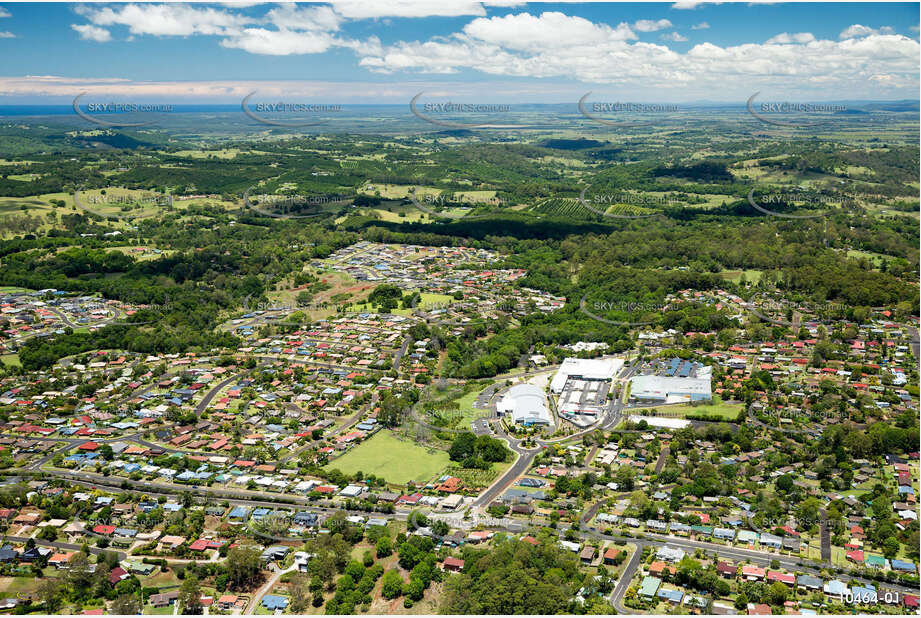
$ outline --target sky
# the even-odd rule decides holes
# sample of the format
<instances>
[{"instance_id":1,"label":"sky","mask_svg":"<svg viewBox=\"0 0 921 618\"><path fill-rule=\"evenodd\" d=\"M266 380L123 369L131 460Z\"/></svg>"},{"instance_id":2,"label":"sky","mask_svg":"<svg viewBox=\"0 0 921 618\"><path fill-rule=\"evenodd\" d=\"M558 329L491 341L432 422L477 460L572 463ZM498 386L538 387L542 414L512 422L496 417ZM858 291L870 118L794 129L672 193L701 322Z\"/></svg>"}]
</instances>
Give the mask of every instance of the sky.
<instances>
[{"instance_id":1,"label":"sky","mask_svg":"<svg viewBox=\"0 0 921 618\"><path fill-rule=\"evenodd\" d=\"M669 3L528 3L511 0L340 0L326 3L0 3L0 104L68 103L80 92L121 101L232 103L254 90L266 100L326 103L405 103L419 91L459 102L528 103L572 103L591 90L593 100L652 102L739 102L760 91L759 99L809 101L919 99L919 3L704 3L688 0Z\"/></svg>"}]
</instances>

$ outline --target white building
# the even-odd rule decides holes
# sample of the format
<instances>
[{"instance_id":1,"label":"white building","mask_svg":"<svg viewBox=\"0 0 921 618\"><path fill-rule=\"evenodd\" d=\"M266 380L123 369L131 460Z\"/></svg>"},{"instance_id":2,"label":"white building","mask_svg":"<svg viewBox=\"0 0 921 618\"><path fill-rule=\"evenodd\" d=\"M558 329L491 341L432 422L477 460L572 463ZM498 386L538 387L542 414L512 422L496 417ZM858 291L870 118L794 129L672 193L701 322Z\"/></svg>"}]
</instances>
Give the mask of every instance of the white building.
<instances>
[{"instance_id":1,"label":"white building","mask_svg":"<svg viewBox=\"0 0 921 618\"><path fill-rule=\"evenodd\" d=\"M586 380L611 380L624 366L623 358L608 357L610 358L591 359L569 358L565 359L551 382L551 391L557 394L561 393L568 378L572 376Z\"/></svg>"},{"instance_id":2,"label":"white building","mask_svg":"<svg viewBox=\"0 0 921 618\"><path fill-rule=\"evenodd\" d=\"M546 404L546 396L542 389L532 384L521 384L511 387L497 404L497 413L501 416L510 415L514 424L533 425L549 425L553 423L551 414Z\"/></svg>"},{"instance_id":3,"label":"white building","mask_svg":"<svg viewBox=\"0 0 921 618\"><path fill-rule=\"evenodd\" d=\"M632 377L630 387L630 400L645 403L674 403L694 401L704 401L712 399L711 382L711 367L700 367L694 375L682 376L641 375Z\"/></svg>"}]
</instances>

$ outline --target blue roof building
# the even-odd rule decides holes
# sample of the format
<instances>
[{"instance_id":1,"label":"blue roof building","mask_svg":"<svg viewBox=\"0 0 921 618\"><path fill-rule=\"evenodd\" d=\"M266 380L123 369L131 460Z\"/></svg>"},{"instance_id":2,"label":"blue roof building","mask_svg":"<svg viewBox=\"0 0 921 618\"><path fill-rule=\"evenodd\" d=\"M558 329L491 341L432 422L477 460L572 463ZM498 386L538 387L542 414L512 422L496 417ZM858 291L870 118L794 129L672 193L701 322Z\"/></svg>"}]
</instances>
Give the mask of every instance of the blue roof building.
<instances>
[{"instance_id":1,"label":"blue roof building","mask_svg":"<svg viewBox=\"0 0 921 618\"><path fill-rule=\"evenodd\" d=\"M841 598L845 596L849 593L849 589L845 583L836 579L830 581L825 584L823 589L826 595Z\"/></svg>"},{"instance_id":2,"label":"blue roof building","mask_svg":"<svg viewBox=\"0 0 921 618\"><path fill-rule=\"evenodd\" d=\"M662 599L675 604L680 604L683 598L684 594L682 591L675 589L668 589L663 587L658 590L657 596Z\"/></svg>"},{"instance_id":3,"label":"blue roof building","mask_svg":"<svg viewBox=\"0 0 921 618\"><path fill-rule=\"evenodd\" d=\"M735 536L735 530L728 528L720 528L718 527L713 529L713 536L716 538L726 540L733 540Z\"/></svg>"},{"instance_id":4,"label":"blue roof building","mask_svg":"<svg viewBox=\"0 0 921 618\"><path fill-rule=\"evenodd\" d=\"M289 602L287 598L279 595L270 595L272 594L263 596L261 604L267 609L271 611L279 610L284 610L287 606Z\"/></svg>"},{"instance_id":5,"label":"blue roof building","mask_svg":"<svg viewBox=\"0 0 921 618\"><path fill-rule=\"evenodd\" d=\"M241 506L235 506L228 515L228 519L234 519L242 521L246 521L249 517L250 512L248 508Z\"/></svg>"},{"instance_id":6,"label":"blue roof building","mask_svg":"<svg viewBox=\"0 0 921 618\"><path fill-rule=\"evenodd\" d=\"M871 587L854 586L852 590L853 599L855 604L859 605L868 604L878 604L878 596L876 590Z\"/></svg>"},{"instance_id":7,"label":"blue roof building","mask_svg":"<svg viewBox=\"0 0 921 618\"><path fill-rule=\"evenodd\" d=\"M651 598L655 596L661 582L659 578L650 576L646 576L642 581L638 594L644 597Z\"/></svg>"}]
</instances>

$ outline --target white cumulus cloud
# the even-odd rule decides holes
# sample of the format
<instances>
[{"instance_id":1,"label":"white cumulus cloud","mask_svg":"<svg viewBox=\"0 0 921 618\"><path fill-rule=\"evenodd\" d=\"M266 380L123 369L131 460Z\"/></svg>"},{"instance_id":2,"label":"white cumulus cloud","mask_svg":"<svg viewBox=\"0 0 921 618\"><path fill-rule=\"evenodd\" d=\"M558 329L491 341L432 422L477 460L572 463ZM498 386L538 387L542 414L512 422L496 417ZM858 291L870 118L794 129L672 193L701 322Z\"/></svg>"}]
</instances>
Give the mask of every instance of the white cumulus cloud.
<instances>
[{"instance_id":1,"label":"white cumulus cloud","mask_svg":"<svg viewBox=\"0 0 921 618\"><path fill-rule=\"evenodd\" d=\"M870 27L858 24L854 24L845 29L839 34L839 38L842 39L856 38L879 34L885 35L894 33L894 31L891 27L885 26L878 29L874 29Z\"/></svg>"},{"instance_id":2,"label":"white cumulus cloud","mask_svg":"<svg viewBox=\"0 0 921 618\"><path fill-rule=\"evenodd\" d=\"M713 0L679 0L673 4L671 8L676 9L696 9L698 5L705 4L721 4L721 2Z\"/></svg>"},{"instance_id":3,"label":"white cumulus cloud","mask_svg":"<svg viewBox=\"0 0 921 618\"><path fill-rule=\"evenodd\" d=\"M668 19L650 20L637 20L633 25L633 29L640 32L653 32L673 27L673 24Z\"/></svg>"},{"instance_id":4,"label":"white cumulus cloud","mask_svg":"<svg viewBox=\"0 0 921 618\"><path fill-rule=\"evenodd\" d=\"M414 18L432 17L485 16L486 12L480 2L471 0L444 0L436 3L430 0L333 0L332 4L338 14L350 19L366 19L391 17Z\"/></svg>"},{"instance_id":5,"label":"white cumulus cloud","mask_svg":"<svg viewBox=\"0 0 921 618\"><path fill-rule=\"evenodd\" d=\"M464 35L490 45L499 45L508 49L524 51L548 51L569 48L605 44L618 41L634 40L638 37L625 22L613 28L605 24L596 24L579 16L568 16L559 12L546 12L536 16L526 13L521 13L502 17L482 18L475 19L463 28Z\"/></svg>"},{"instance_id":6,"label":"white cumulus cloud","mask_svg":"<svg viewBox=\"0 0 921 618\"><path fill-rule=\"evenodd\" d=\"M297 31L289 30L269 30L262 28L246 28L241 32L221 41L223 47L240 49L254 54L265 55L278 55L311 54L322 53L329 50L335 43L335 38L324 32Z\"/></svg>"},{"instance_id":7,"label":"white cumulus cloud","mask_svg":"<svg viewBox=\"0 0 921 618\"><path fill-rule=\"evenodd\" d=\"M817 92L830 98L918 90L919 40L894 34L890 27L877 28L855 24L843 30L838 39L818 39L809 32L782 32L762 43L742 43L720 46L705 41L684 52L673 50L665 42L685 42L687 38L675 30L670 20L640 20L633 23L605 23L555 11L487 16L483 6L518 5L520 0L497 0L487 3L468 0L448 0L436 3L413 0L335 0L330 4L299 5L291 3L271 4L261 11L202 4L140 4L80 5L74 10L89 23L71 26L84 40L109 41L122 26L133 36L211 36L224 47L261 55L318 55L333 49L347 49L356 55L358 66L376 73L435 74L474 72L490 77L519 77L545 80L531 89L550 88L549 79L613 85L623 90L675 93L675 97L708 96L716 90L727 96L764 89ZM343 33L351 20L423 17L429 16L470 16L468 23L454 32L383 41L371 34L351 39ZM639 40L638 33L662 31L655 42ZM699 3L695 0L679 0L674 8L692 8ZM709 29L708 22L699 22L691 30Z\"/></svg>"},{"instance_id":8,"label":"white cumulus cloud","mask_svg":"<svg viewBox=\"0 0 921 618\"><path fill-rule=\"evenodd\" d=\"M777 44L808 43L816 40L813 34L807 32L797 33L788 33L784 32L773 37L767 40L765 44Z\"/></svg>"},{"instance_id":9,"label":"white cumulus cloud","mask_svg":"<svg viewBox=\"0 0 921 618\"><path fill-rule=\"evenodd\" d=\"M266 19L279 28L299 30L320 31L338 31L343 18L328 6L303 7L295 4L284 4L269 11L266 15Z\"/></svg>"},{"instance_id":10,"label":"white cumulus cloud","mask_svg":"<svg viewBox=\"0 0 921 618\"><path fill-rule=\"evenodd\" d=\"M85 17L95 26L127 26L132 35L177 36L187 36L195 34L208 35L224 35L238 31L249 21L247 17L212 8L203 8L180 4L126 4L113 7L96 8L85 6L78 7L77 12Z\"/></svg>"},{"instance_id":11,"label":"white cumulus cloud","mask_svg":"<svg viewBox=\"0 0 921 618\"><path fill-rule=\"evenodd\" d=\"M76 25L71 25L72 29L79 33L81 39L99 42L107 42L111 40L111 34L107 29L89 25Z\"/></svg>"},{"instance_id":12,"label":"white cumulus cloud","mask_svg":"<svg viewBox=\"0 0 921 618\"><path fill-rule=\"evenodd\" d=\"M818 96L840 97L842 93L853 93L854 84L870 84L870 77L888 74L893 89L917 87L919 42L905 36L877 34L841 40L818 40L810 33L783 33L766 42L720 46L710 43L697 44L682 54L662 44L637 41L632 29L624 23L615 28L552 12L536 16L525 13L500 17L475 19L458 33L422 41L401 41L381 47L380 52L361 56L360 65L375 72L451 74L467 69L489 75L571 79L628 88L703 94L735 84L739 93L765 88L818 92ZM662 34L663 40L680 41L685 37L675 32Z\"/></svg>"}]
</instances>

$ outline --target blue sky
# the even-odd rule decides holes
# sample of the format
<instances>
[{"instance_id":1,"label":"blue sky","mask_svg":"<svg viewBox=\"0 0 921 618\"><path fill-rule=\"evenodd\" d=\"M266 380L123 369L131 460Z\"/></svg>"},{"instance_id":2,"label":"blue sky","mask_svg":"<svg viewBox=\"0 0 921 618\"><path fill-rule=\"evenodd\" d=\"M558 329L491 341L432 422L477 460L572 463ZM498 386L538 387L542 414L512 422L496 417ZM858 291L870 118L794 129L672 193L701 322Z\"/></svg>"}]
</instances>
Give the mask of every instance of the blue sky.
<instances>
[{"instance_id":1,"label":"blue sky","mask_svg":"<svg viewBox=\"0 0 921 618\"><path fill-rule=\"evenodd\" d=\"M286 96L326 103L402 103L421 89L461 101L530 102L572 102L586 92L639 101L738 101L759 90L773 95L815 100L917 98L919 85L918 3L700 3L684 0L674 3L536 3L411 0L342 0L323 4L26 4L0 3L0 103L67 103L80 91L113 98L177 102L234 102L253 89L268 97Z\"/></svg>"}]
</instances>

